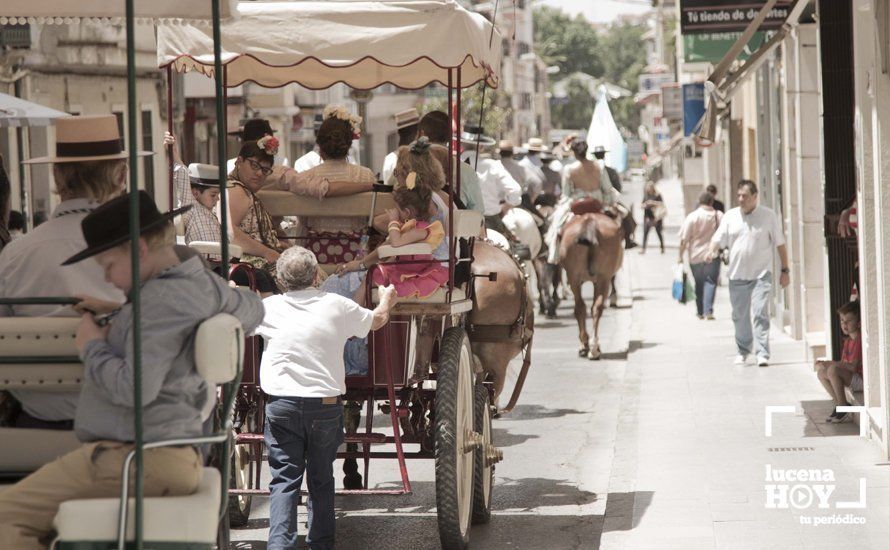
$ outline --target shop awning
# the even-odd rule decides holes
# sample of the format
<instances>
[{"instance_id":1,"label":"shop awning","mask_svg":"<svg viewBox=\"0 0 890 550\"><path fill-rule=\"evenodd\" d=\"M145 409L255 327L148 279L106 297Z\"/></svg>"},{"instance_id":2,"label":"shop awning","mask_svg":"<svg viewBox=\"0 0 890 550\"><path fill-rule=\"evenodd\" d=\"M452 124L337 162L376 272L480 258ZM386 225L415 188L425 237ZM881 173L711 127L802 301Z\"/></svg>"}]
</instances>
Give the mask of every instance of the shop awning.
<instances>
[{"instance_id":1,"label":"shop awning","mask_svg":"<svg viewBox=\"0 0 890 550\"><path fill-rule=\"evenodd\" d=\"M767 55L776 47L797 24L803 11L811 0L797 0L791 9L783 25L746 60L736 71L729 74L729 70L750 40L759 29L778 0L767 0L756 17L749 24L726 54L715 67L705 86L709 102L695 138L700 144L709 144L714 141L720 104L726 105L743 81L755 72L758 67L767 59Z\"/></svg>"},{"instance_id":2,"label":"shop awning","mask_svg":"<svg viewBox=\"0 0 890 550\"><path fill-rule=\"evenodd\" d=\"M125 3L121 0L79 0L75 1L43 0L3 0L3 6L0 12L0 24L69 24L81 21L117 22L125 17ZM209 24L211 19L211 6L210 1L157 0L134 0L134 14L137 21L144 22L186 22ZM221 20L229 18L236 13L236 0L219 0Z\"/></svg>"},{"instance_id":3,"label":"shop awning","mask_svg":"<svg viewBox=\"0 0 890 550\"><path fill-rule=\"evenodd\" d=\"M55 118L69 116L67 113L24 100L4 93L0 93L0 128L14 127L48 126L53 124Z\"/></svg>"},{"instance_id":4,"label":"shop awning","mask_svg":"<svg viewBox=\"0 0 890 550\"><path fill-rule=\"evenodd\" d=\"M490 87L497 87L501 55L501 36L483 16L468 11L454 0L299 2L243 2L238 5L239 16L222 24L221 57L229 87L251 81L265 87L278 87L292 82L311 89L323 89L341 81L355 89L371 89L387 82L406 89L418 89L436 81L447 85L449 70L460 68L462 88L484 80ZM213 43L210 28L190 25L161 25L158 29L158 63L160 67L172 66L177 72L196 71L209 76L213 71Z\"/></svg>"}]
</instances>

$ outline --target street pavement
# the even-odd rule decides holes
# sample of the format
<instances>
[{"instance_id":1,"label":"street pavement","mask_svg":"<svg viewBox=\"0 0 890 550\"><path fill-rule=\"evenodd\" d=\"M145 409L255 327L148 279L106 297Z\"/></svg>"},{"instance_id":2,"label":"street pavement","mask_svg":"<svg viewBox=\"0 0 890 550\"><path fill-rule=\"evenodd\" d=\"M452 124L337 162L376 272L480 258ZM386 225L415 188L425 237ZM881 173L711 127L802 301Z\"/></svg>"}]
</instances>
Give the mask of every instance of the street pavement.
<instances>
[{"instance_id":1,"label":"street pavement","mask_svg":"<svg viewBox=\"0 0 890 550\"><path fill-rule=\"evenodd\" d=\"M489 549L783 549L887 549L890 541L890 464L883 462L876 445L859 436L856 424L829 425L823 422L832 408L805 358L803 346L773 328L773 361L769 367L735 366L732 332L726 288L719 288L715 321L697 321L693 304L681 305L670 299L671 267L676 260L676 227L667 229L668 251L663 255L653 246L645 256L632 251L626 256L633 308L607 310L602 321L604 359L592 362L577 356L578 338L570 300L562 303L557 320L537 319L533 365L517 408L494 422L494 442L504 450L504 461L497 465L491 523L471 529L471 547ZM436 521L433 461L413 461L408 464L414 493L408 496L338 497L337 504L338 549L422 550L439 548ZM232 532L233 549L264 549L268 526L268 500L256 498L250 526ZM370 486L394 488L399 478L395 460L371 464ZM669 226L683 218L678 183L666 181L659 186L669 207ZM826 481L767 481L767 466L774 477L798 470L816 470ZM767 508L767 484L778 496L786 483L791 494L787 504L774 499L775 508ZM766 406L787 406L792 412L773 414L771 438L765 435ZM838 507L858 499L864 485L864 508ZM861 521L865 524L814 525L826 521ZM826 492L835 487L820 509L817 491Z\"/></svg>"}]
</instances>

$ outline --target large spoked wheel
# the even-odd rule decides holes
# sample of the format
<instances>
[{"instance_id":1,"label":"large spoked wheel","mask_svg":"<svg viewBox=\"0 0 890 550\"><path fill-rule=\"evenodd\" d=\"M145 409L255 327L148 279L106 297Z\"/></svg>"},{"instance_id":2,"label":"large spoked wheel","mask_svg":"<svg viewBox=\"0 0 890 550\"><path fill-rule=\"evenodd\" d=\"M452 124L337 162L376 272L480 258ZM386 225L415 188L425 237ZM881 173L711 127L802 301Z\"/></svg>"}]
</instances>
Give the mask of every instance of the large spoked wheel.
<instances>
[{"instance_id":1,"label":"large spoked wheel","mask_svg":"<svg viewBox=\"0 0 890 550\"><path fill-rule=\"evenodd\" d=\"M238 489L252 489L253 465L251 459L251 445L235 445L231 465L231 472L230 487ZM246 525L249 520L252 503L251 495L238 494L229 496L228 507L229 524L233 527L241 527Z\"/></svg>"},{"instance_id":2,"label":"large spoked wheel","mask_svg":"<svg viewBox=\"0 0 890 550\"><path fill-rule=\"evenodd\" d=\"M477 384L474 388L475 392L474 415L474 427L476 432L481 435L481 444L474 452L474 483L472 513L472 524L488 524L491 516L491 498L494 479L495 463L498 457L498 452L492 442L492 411L489 390L484 384Z\"/></svg>"},{"instance_id":3,"label":"large spoked wheel","mask_svg":"<svg viewBox=\"0 0 890 550\"><path fill-rule=\"evenodd\" d=\"M439 357L435 411L435 463L437 515L441 543L444 550L464 549L468 546L473 498L474 450L478 439L474 433L474 408L473 374L469 341L464 330L459 327L451 327L445 333L441 342Z\"/></svg>"}]
</instances>

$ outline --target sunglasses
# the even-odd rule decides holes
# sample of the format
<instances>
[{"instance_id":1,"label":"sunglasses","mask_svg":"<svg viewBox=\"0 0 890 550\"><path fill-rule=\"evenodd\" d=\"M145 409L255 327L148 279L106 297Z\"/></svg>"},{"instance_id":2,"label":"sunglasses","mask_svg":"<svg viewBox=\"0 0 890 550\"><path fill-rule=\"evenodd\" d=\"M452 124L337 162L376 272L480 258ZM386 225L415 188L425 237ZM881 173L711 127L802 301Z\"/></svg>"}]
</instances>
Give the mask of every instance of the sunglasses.
<instances>
[{"instance_id":1,"label":"sunglasses","mask_svg":"<svg viewBox=\"0 0 890 550\"><path fill-rule=\"evenodd\" d=\"M272 167L266 167L260 164L252 159L246 159L252 169L256 171L261 171L262 174L266 176L270 175L272 172Z\"/></svg>"}]
</instances>

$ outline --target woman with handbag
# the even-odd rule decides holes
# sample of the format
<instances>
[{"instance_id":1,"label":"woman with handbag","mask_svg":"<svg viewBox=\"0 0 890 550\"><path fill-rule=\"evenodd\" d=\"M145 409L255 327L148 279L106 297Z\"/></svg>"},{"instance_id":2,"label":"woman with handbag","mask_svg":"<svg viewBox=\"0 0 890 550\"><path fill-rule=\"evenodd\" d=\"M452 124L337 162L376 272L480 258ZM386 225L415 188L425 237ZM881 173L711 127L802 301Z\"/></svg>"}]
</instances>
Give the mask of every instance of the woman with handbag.
<instances>
[{"instance_id":1,"label":"woman with handbag","mask_svg":"<svg viewBox=\"0 0 890 550\"><path fill-rule=\"evenodd\" d=\"M663 233L663 220L667 213L662 196L657 191L654 183L646 183L644 190L644 197L642 205L644 209L644 230L641 254L645 254L649 232L654 227L660 243L661 253L665 252Z\"/></svg>"},{"instance_id":2,"label":"woman with handbag","mask_svg":"<svg viewBox=\"0 0 890 550\"><path fill-rule=\"evenodd\" d=\"M714 319L713 306L720 269L721 258L714 258L709 261L706 257L708 252L711 239L716 232L722 219L722 213L713 208L714 196L706 190L698 198L699 207L689 214L684 221L679 233L680 239L679 256L678 261L682 263L684 259L684 253L688 250L688 258L695 285L697 315L699 319Z\"/></svg>"}]
</instances>

